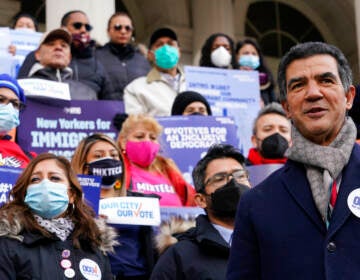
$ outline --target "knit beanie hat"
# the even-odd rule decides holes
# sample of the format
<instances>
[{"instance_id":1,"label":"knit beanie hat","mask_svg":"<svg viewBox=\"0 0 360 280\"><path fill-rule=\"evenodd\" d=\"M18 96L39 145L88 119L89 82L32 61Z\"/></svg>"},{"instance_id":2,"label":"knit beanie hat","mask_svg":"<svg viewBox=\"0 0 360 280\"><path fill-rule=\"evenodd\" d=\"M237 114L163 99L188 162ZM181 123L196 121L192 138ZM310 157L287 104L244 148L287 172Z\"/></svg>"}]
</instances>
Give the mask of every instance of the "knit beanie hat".
<instances>
[{"instance_id":1,"label":"knit beanie hat","mask_svg":"<svg viewBox=\"0 0 360 280\"><path fill-rule=\"evenodd\" d=\"M25 103L26 98L25 97L24 90L21 88L16 79L7 74L0 74L0 88L7 88L11 90L18 96L19 100L23 103Z\"/></svg>"},{"instance_id":2,"label":"knit beanie hat","mask_svg":"<svg viewBox=\"0 0 360 280\"><path fill-rule=\"evenodd\" d=\"M212 115L212 112L210 106L205 97L200 94L200 93L192 91L185 91L178 94L173 103L173 105L171 111L171 115L182 115L186 107L193 102L197 101L203 103L206 107L208 115Z\"/></svg>"}]
</instances>

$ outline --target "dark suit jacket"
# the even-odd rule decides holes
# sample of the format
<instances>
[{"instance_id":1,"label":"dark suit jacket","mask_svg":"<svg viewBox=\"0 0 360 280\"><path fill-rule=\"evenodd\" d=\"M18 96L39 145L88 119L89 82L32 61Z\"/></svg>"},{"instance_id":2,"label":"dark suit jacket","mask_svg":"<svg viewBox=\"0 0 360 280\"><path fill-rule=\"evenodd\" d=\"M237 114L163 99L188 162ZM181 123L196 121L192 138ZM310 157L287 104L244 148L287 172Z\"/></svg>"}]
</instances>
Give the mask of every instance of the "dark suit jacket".
<instances>
[{"instance_id":1,"label":"dark suit jacket","mask_svg":"<svg viewBox=\"0 0 360 280\"><path fill-rule=\"evenodd\" d=\"M337 199L328 231L315 205L307 178L305 169L302 164L289 160L284 167L277 171L256 187L242 196L238 209L227 275L227 279L231 280L256 279L306 279L323 280L360 279L360 218L352 214L347 204L347 199L351 191L360 187L360 146L356 144L353 150L348 164L344 169Z\"/></svg>"}]
</instances>

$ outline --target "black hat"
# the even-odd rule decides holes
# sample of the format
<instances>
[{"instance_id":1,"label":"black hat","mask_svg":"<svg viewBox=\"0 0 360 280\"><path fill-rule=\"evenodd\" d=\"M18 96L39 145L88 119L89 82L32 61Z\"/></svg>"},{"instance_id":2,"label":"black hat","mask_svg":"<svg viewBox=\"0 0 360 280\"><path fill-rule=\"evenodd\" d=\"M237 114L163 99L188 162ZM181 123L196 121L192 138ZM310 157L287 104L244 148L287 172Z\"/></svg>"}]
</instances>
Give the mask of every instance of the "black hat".
<instances>
[{"instance_id":1,"label":"black hat","mask_svg":"<svg viewBox=\"0 0 360 280\"><path fill-rule=\"evenodd\" d=\"M156 41L156 40L162 37L168 37L176 41L177 41L177 36L175 32L172 29L168 28L160 28L156 30L155 30L151 36L149 45L149 49Z\"/></svg>"},{"instance_id":2,"label":"black hat","mask_svg":"<svg viewBox=\"0 0 360 280\"><path fill-rule=\"evenodd\" d=\"M208 115L212 115L212 112L210 106L205 97L200 94L200 93L192 91L185 91L178 94L173 103L171 111L171 115L182 115L186 107L193 102L197 101L203 103L206 107Z\"/></svg>"}]
</instances>

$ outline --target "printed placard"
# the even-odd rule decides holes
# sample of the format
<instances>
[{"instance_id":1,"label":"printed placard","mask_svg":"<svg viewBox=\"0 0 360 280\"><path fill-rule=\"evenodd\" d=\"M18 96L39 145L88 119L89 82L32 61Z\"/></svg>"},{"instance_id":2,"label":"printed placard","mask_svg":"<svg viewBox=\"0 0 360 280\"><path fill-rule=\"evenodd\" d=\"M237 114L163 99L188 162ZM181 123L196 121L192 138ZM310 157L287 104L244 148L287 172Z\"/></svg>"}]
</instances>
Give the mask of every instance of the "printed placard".
<instances>
[{"instance_id":1,"label":"printed placard","mask_svg":"<svg viewBox=\"0 0 360 280\"><path fill-rule=\"evenodd\" d=\"M85 175L77 175L78 180L83 189L84 197L88 205L90 205L94 210L97 215L98 212L100 195L101 187L101 179L103 179L99 176Z\"/></svg>"},{"instance_id":2,"label":"printed placard","mask_svg":"<svg viewBox=\"0 0 360 280\"><path fill-rule=\"evenodd\" d=\"M45 98L57 99L66 100L71 100L70 90L69 88L69 84L65 83L58 82L35 78L31 78L27 79L19 79L18 81L20 85L24 90L26 96Z\"/></svg>"},{"instance_id":3,"label":"printed placard","mask_svg":"<svg viewBox=\"0 0 360 280\"><path fill-rule=\"evenodd\" d=\"M160 207L158 198L140 197L114 197L110 198L101 199L99 203L99 215L103 215L107 217L107 222L111 224L120 224L143 225L158 226L160 223Z\"/></svg>"},{"instance_id":4,"label":"printed placard","mask_svg":"<svg viewBox=\"0 0 360 280\"><path fill-rule=\"evenodd\" d=\"M187 89L197 91L205 96L211 107L214 116L228 116L233 117L237 127L237 132L239 140L239 148L245 156L248 154L248 150L252 147L251 140L253 122L257 115L260 108L260 98L259 77L257 71L247 71L232 69L226 69L205 67L189 66L185 66L185 70Z\"/></svg>"}]
</instances>

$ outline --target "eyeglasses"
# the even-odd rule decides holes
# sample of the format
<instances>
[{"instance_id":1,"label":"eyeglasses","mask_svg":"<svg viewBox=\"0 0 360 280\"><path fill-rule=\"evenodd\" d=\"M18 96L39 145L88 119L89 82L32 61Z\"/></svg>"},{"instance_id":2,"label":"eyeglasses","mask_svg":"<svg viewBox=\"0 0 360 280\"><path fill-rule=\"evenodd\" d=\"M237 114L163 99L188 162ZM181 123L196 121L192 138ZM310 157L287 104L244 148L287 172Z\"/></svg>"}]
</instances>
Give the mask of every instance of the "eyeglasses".
<instances>
[{"instance_id":1,"label":"eyeglasses","mask_svg":"<svg viewBox=\"0 0 360 280\"><path fill-rule=\"evenodd\" d=\"M14 108L19 111L23 111L21 110L25 109L25 104L20 101L17 99L10 99L2 95L0 95L0 104L5 105L11 103Z\"/></svg>"},{"instance_id":2,"label":"eyeglasses","mask_svg":"<svg viewBox=\"0 0 360 280\"><path fill-rule=\"evenodd\" d=\"M129 26L131 25L126 25L116 24L118 25L114 25L113 28L117 31L119 31L123 29L124 28L126 32L129 32L133 30L133 27Z\"/></svg>"},{"instance_id":3,"label":"eyeglasses","mask_svg":"<svg viewBox=\"0 0 360 280\"><path fill-rule=\"evenodd\" d=\"M245 183L247 182L249 178L248 171L243 169L238 169L240 170L236 170L231 173L227 173L223 172L222 173L218 173L209 178L205 183L205 186L210 185L214 186L215 187L221 186L227 183L228 182L230 177L234 178L238 183Z\"/></svg>"},{"instance_id":4,"label":"eyeglasses","mask_svg":"<svg viewBox=\"0 0 360 280\"><path fill-rule=\"evenodd\" d=\"M73 24L72 22L72 26L77 30L79 30L83 27L81 26L85 26L86 31L89 32L94 28L89 24L88 23L74 22Z\"/></svg>"}]
</instances>

